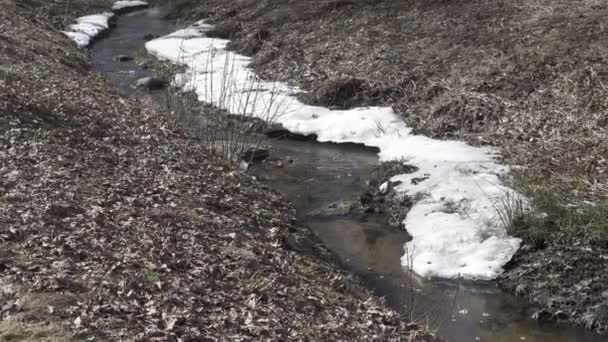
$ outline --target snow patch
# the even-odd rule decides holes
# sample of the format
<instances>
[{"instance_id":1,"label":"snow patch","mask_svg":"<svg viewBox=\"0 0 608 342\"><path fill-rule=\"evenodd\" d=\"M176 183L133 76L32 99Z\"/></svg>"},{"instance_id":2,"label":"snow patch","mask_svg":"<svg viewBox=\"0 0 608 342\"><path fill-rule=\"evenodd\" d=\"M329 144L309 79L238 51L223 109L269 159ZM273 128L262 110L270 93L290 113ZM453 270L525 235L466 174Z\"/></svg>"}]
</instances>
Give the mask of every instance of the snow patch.
<instances>
[{"instance_id":1,"label":"snow patch","mask_svg":"<svg viewBox=\"0 0 608 342\"><path fill-rule=\"evenodd\" d=\"M104 31L110 28L109 21L114 15L112 12L105 12L104 13L85 16L76 19L76 23L69 26L67 30L62 32L65 34L71 39L80 47L85 47L89 45L92 39Z\"/></svg>"},{"instance_id":2,"label":"snow patch","mask_svg":"<svg viewBox=\"0 0 608 342\"><path fill-rule=\"evenodd\" d=\"M112 7L112 10L117 11L117 10L121 10L132 7L141 7L148 6L148 4L146 1L134 0L119 0L114 3Z\"/></svg>"},{"instance_id":3,"label":"snow patch","mask_svg":"<svg viewBox=\"0 0 608 342\"><path fill-rule=\"evenodd\" d=\"M83 48L88 46L91 42L92 39L110 28L109 20L116 14L110 12L103 12L105 13L84 16L76 19L76 23L69 26L67 30L63 32L79 46ZM118 11L133 7L139 7L148 6L147 1L133 0L119 0L114 3L112 7L112 11Z\"/></svg>"},{"instance_id":4,"label":"snow patch","mask_svg":"<svg viewBox=\"0 0 608 342\"><path fill-rule=\"evenodd\" d=\"M458 278L488 280L497 277L520 245L519 239L508 236L496 211L496 205L512 198L517 193L505 187L500 178L508 173L508 168L496 162L494 149L473 147L458 141L440 141L417 135L388 107L370 107L347 110L331 110L326 108L306 105L293 96L301 90L286 84L260 80L249 66L253 59L226 51L228 40L205 37L205 31L211 27L202 21L191 27L151 41L146 44L147 50L159 58L188 66L186 72L175 76L174 83L187 91L195 91L200 101L214 104L236 114L252 115L278 122L291 132L305 135L316 134L321 142L352 142L380 148L380 160L402 160L419 168L414 173L393 176L390 181L402 181L394 190L415 200L403 223L414 239L404 245L408 255L401 259L405 267L410 256L414 271L423 277Z\"/></svg>"}]
</instances>

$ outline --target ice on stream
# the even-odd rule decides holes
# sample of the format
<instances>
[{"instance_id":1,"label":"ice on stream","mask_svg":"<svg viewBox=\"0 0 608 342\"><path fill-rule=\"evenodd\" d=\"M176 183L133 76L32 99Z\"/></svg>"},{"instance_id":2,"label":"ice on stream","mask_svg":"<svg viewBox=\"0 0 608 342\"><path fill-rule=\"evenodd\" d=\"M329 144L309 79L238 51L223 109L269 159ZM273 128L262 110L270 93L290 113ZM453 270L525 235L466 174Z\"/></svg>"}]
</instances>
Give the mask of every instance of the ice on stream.
<instances>
[{"instance_id":1,"label":"ice on stream","mask_svg":"<svg viewBox=\"0 0 608 342\"><path fill-rule=\"evenodd\" d=\"M415 202L404 221L405 227L414 239L406 244L402 265L411 264L415 272L424 277L459 278L489 280L498 276L520 245L520 239L509 237L496 209L519 195L506 187L500 179L509 172L507 167L497 162L495 151L490 148L473 147L463 142L435 140L412 132L390 107L369 107L346 110L335 110L303 104L294 95L301 90L283 83L263 81L248 67L253 59L225 50L229 40L205 37L205 31L211 28L202 21L190 27L146 43L146 50L160 58L187 66L186 72L175 77L175 84L187 90L195 90L200 101L211 103L236 114L253 115L280 123L291 132L307 135L316 134L321 142L344 142L359 143L380 148L379 158L384 161L397 160L418 167L416 172L392 176L391 181L400 183L394 187L395 191L411 197Z\"/></svg>"}]
</instances>

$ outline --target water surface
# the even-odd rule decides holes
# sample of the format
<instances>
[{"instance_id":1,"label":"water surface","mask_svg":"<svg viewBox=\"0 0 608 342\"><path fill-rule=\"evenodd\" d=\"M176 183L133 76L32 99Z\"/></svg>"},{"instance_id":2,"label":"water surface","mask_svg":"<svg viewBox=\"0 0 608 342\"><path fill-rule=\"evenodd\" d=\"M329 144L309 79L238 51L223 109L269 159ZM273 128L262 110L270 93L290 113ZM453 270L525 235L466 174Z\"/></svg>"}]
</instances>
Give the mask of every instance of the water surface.
<instances>
[{"instance_id":1,"label":"water surface","mask_svg":"<svg viewBox=\"0 0 608 342\"><path fill-rule=\"evenodd\" d=\"M336 208L357 200L378 161L374 150L354 145L323 144L309 141L276 140L269 142L271 159L253 166L250 172L282 193L295 204L299 219L312 229L329 249L335 253L345 268L361 277L369 288L377 295L386 299L387 303L416 321L437 330L438 334L450 341L519 341L590 342L607 341L607 339L579 328L556 324L537 324L531 317L535 310L521 299L502 292L492 283L477 283L453 281L429 281L418 278L402 267L400 261L408 234L388 225L384 217L374 216L318 214L329 207ZM108 37L97 42L90 48L90 60L95 69L101 72L125 95L139 96L134 86L137 79L152 75L134 62L118 62L113 59L119 55L136 56L144 47L146 34L164 35L174 31L176 25L164 19L167 9L152 8L117 17L117 26Z\"/></svg>"}]
</instances>

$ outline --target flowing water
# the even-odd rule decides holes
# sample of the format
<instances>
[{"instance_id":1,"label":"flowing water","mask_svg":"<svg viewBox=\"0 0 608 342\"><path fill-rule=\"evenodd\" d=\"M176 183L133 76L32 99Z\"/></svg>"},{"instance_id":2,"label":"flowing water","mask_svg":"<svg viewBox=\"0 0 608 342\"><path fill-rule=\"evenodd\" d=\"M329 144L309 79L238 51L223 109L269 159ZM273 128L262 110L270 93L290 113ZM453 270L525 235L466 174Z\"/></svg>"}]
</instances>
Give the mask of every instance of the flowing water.
<instances>
[{"instance_id":1,"label":"flowing water","mask_svg":"<svg viewBox=\"0 0 608 342\"><path fill-rule=\"evenodd\" d=\"M308 141L277 140L268 142L271 159L253 166L250 172L282 193L294 203L300 220L309 226L339 259L344 268L358 275L375 294L386 299L388 304L419 322L437 330L439 335L450 341L549 341L562 342L571 341L594 342L608 339L575 327L557 324L539 324L530 317L535 310L517 297L501 292L493 283L480 283L453 281L431 281L420 279L403 268L400 263L407 234L397 228L389 226L384 218L372 215L363 217L339 212L342 205L357 200L378 162L375 150L355 145L324 144ZM138 11L118 17L116 28L107 37L95 43L90 50L90 59L94 68L102 73L126 96L139 96L133 85L138 78L152 75L134 62L118 62L113 59L120 54L134 56L143 50L146 34L163 35L172 32L176 26L165 18L166 10L155 8Z\"/></svg>"}]
</instances>

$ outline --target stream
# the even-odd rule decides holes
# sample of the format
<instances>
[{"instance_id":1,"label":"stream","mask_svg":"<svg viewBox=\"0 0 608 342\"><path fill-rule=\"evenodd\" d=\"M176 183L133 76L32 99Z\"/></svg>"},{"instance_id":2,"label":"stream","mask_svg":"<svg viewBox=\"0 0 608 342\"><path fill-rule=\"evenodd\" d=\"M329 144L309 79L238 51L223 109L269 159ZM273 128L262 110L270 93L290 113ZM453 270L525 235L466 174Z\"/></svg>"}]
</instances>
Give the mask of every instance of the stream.
<instances>
[{"instance_id":1,"label":"stream","mask_svg":"<svg viewBox=\"0 0 608 342\"><path fill-rule=\"evenodd\" d=\"M314 231L320 239L339 259L345 269L359 276L376 295L384 298L391 307L406 314L417 322L437 331L438 335L450 341L584 341L606 341L606 338L578 328L560 324L538 323L530 317L536 310L521 299L503 292L492 283L425 280L408 273L401 265L400 260L407 234L397 228L389 226L385 218L375 215L361 217L353 214L327 213L327 209L339 209L339 204L357 200L378 162L375 150L352 144L319 143L310 141L275 140L267 142L271 157L262 163L253 165L249 172L260 180L269 184L294 203L300 220ZM167 9L152 8L118 16L115 28L107 37L96 42L90 48L90 60L93 68L102 73L126 96L142 96L141 91L133 88L137 79L152 75L133 61L120 62L113 59L119 55L135 56L142 52L145 43L144 36L148 34L159 36L174 32L175 24L166 19Z\"/></svg>"}]
</instances>

